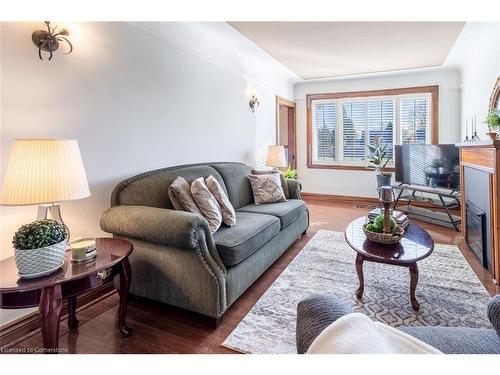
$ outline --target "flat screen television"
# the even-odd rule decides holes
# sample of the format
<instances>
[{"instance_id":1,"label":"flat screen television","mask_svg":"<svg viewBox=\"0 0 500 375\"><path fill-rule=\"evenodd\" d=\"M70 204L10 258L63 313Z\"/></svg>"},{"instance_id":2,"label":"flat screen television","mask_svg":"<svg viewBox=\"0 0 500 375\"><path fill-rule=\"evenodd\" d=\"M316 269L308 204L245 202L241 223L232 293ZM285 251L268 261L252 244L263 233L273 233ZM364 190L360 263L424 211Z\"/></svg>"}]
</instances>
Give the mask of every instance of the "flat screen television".
<instances>
[{"instance_id":1,"label":"flat screen television","mask_svg":"<svg viewBox=\"0 0 500 375\"><path fill-rule=\"evenodd\" d=\"M452 144L428 145L415 144L395 145L395 178L397 182L414 185L420 185L439 188L446 188L454 190L459 190L460 173L459 162L459 152L457 147Z\"/></svg>"}]
</instances>

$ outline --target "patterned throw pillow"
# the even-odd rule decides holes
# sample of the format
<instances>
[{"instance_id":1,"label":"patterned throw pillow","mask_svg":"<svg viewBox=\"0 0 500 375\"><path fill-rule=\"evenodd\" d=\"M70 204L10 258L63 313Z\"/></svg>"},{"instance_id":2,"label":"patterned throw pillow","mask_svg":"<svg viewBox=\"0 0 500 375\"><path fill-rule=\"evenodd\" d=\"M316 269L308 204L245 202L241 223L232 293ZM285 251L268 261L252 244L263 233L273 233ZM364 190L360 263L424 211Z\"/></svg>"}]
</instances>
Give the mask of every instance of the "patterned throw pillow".
<instances>
[{"instance_id":1,"label":"patterned throw pillow","mask_svg":"<svg viewBox=\"0 0 500 375\"><path fill-rule=\"evenodd\" d=\"M283 172L281 172L277 170L252 170L252 174L257 175L261 174L265 174L278 173L280 176L281 185L285 195L285 198L289 199L289 191L288 184Z\"/></svg>"},{"instance_id":2,"label":"patterned throw pillow","mask_svg":"<svg viewBox=\"0 0 500 375\"><path fill-rule=\"evenodd\" d=\"M220 227L222 222L222 215L221 210L218 203L216 199L209 190L206 185L204 181L203 176L194 180L191 185L191 193L200 210L203 212L203 216L207 219L211 233L215 233Z\"/></svg>"},{"instance_id":3,"label":"patterned throw pillow","mask_svg":"<svg viewBox=\"0 0 500 375\"><path fill-rule=\"evenodd\" d=\"M215 198L219 204L221 209L223 223L230 227L234 226L236 223L236 216L235 211L231 203L217 180L211 175L205 179L206 186Z\"/></svg>"},{"instance_id":4,"label":"patterned throw pillow","mask_svg":"<svg viewBox=\"0 0 500 375\"><path fill-rule=\"evenodd\" d=\"M192 196L190 186L184 178L179 176L173 182L168 189L168 194L173 206L177 210L181 211L185 211L195 213L203 216L202 212L197 205Z\"/></svg>"},{"instance_id":5,"label":"patterned throw pillow","mask_svg":"<svg viewBox=\"0 0 500 375\"><path fill-rule=\"evenodd\" d=\"M284 202L286 199L282 188L279 174L275 173L270 174L250 175L248 177L250 180L253 192L254 200L255 204Z\"/></svg>"}]
</instances>

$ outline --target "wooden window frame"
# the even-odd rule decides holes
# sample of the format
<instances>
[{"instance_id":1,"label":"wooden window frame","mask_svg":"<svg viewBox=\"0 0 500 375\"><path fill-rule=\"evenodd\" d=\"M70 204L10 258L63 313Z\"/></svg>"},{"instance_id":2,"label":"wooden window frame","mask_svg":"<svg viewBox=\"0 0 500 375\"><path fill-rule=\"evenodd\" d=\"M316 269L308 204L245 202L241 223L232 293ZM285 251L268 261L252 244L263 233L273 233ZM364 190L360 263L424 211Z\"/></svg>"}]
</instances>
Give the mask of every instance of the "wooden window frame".
<instances>
[{"instance_id":1,"label":"wooden window frame","mask_svg":"<svg viewBox=\"0 0 500 375\"><path fill-rule=\"evenodd\" d=\"M325 164L316 164L313 162L312 151L313 132L312 125L312 102L315 100L334 100L338 99L362 97L381 96L391 96L409 94L419 94L430 93L432 102L431 113L431 144L435 144L439 143L439 85L433 86L428 86L392 89L376 90L335 93L313 94L306 95L307 127L307 168L320 169L358 170L367 170L366 166ZM394 168L388 168L389 171L394 171Z\"/></svg>"}]
</instances>

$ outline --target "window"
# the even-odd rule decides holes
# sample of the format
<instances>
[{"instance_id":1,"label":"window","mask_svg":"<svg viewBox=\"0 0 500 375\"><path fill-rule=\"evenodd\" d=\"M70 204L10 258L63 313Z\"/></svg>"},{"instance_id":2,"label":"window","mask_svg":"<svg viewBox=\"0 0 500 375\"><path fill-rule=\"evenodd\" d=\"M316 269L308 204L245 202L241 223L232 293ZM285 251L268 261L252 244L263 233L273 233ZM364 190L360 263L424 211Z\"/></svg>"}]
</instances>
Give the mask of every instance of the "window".
<instances>
[{"instance_id":1,"label":"window","mask_svg":"<svg viewBox=\"0 0 500 375\"><path fill-rule=\"evenodd\" d=\"M378 136L388 147L390 155L394 155L394 144L419 143L424 144L437 143L437 104L438 86L427 87L338 94L307 95L308 127L308 167L316 168L364 169L367 165L368 153L367 144L373 143Z\"/></svg>"}]
</instances>

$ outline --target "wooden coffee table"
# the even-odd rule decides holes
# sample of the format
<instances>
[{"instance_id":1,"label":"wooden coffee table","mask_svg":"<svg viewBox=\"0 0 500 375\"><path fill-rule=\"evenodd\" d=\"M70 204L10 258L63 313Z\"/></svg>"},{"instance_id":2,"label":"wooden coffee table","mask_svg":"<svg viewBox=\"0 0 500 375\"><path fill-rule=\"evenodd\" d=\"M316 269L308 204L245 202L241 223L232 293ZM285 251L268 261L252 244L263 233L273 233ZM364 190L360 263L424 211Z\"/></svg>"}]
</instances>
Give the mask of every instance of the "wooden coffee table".
<instances>
[{"instance_id":1,"label":"wooden coffee table","mask_svg":"<svg viewBox=\"0 0 500 375\"><path fill-rule=\"evenodd\" d=\"M432 252L434 248L434 242L427 231L415 224L411 223L407 228L405 234L400 243L392 245L386 245L378 244L367 239L362 228L364 224L368 222L367 217L361 217L351 222L345 232L345 238L348 244L357 252L356 261L356 269L359 280L359 287L356 292L357 298L362 299L364 288L363 263L365 261L375 262L389 264L399 266L408 267L410 272L410 293L411 303L413 310L418 311L420 307L415 295L418 279L418 271L417 262L429 256Z\"/></svg>"},{"instance_id":2,"label":"wooden coffee table","mask_svg":"<svg viewBox=\"0 0 500 375\"><path fill-rule=\"evenodd\" d=\"M46 353L58 353L59 321L64 298L68 298L68 327L72 330L78 328L78 321L76 317L76 295L98 287L111 280L114 276L120 275L119 329L123 337L130 337L131 331L127 326L125 320L131 276L131 269L128 259L133 250L133 245L129 242L124 240L111 238L98 238L96 242L97 255L94 260L80 263L73 263L70 259L71 255L70 251L66 251L64 267L49 275L32 279L23 279L18 276L13 256L0 261L0 308L13 309L39 306L39 311L44 349Z\"/></svg>"}]
</instances>

